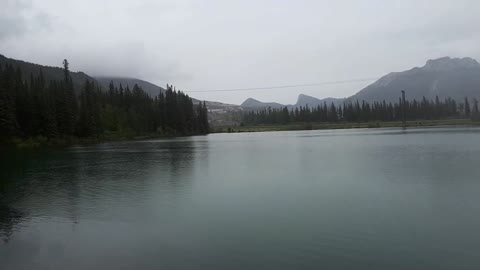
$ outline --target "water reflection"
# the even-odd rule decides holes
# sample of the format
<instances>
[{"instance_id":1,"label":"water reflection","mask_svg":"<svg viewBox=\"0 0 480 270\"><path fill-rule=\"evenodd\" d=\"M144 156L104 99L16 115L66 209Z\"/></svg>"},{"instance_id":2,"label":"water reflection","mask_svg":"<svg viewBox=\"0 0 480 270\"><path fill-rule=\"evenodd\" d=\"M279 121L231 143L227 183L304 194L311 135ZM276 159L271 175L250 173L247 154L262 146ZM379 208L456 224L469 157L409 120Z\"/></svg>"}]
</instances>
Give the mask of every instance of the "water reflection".
<instances>
[{"instance_id":1,"label":"water reflection","mask_svg":"<svg viewBox=\"0 0 480 270\"><path fill-rule=\"evenodd\" d=\"M73 225L85 219L110 220L114 218L134 219L136 215L143 215L132 211L151 197L154 192L181 192L183 188L188 187L192 179L192 166L196 157L196 142L189 138L135 142L108 143L97 145L71 147L66 149L57 149L2 152L0 180L0 234L6 241L13 235L18 224L30 217L41 218L45 217L69 220Z\"/></svg>"},{"instance_id":2,"label":"water reflection","mask_svg":"<svg viewBox=\"0 0 480 270\"><path fill-rule=\"evenodd\" d=\"M480 264L477 252L480 236L476 232L480 224L479 210L480 174L480 149L477 132L455 130L399 133L387 130L283 132L244 134L217 134L201 137L139 142L124 142L51 150L10 159L4 173L0 213L0 269L7 269L264 269L318 269L319 265L329 269L477 269Z\"/></svg>"},{"instance_id":3,"label":"water reflection","mask_svg":"<svg viewBox=\"0 0 480 270\"><path fill-rule=\"evenodd\" d=\"M9 207L9 206L4 203L0 202L0 240L2 240L6 243L8 242L10 238L13 233L16 226L19 223L25 218L25 215L19 211Z\"/></svg>"}]
</instances>

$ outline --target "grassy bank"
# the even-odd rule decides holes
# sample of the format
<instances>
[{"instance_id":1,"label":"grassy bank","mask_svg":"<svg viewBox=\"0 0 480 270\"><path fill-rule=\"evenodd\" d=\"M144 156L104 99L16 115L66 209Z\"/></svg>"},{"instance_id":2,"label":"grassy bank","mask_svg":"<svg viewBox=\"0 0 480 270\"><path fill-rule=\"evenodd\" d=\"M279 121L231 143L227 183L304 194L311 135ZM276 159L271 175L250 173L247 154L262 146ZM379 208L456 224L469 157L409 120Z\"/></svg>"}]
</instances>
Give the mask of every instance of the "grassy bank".
<instances>
[{"instance_id":1,"label":"grassy bank","mask_svg":"<svg viewBox=\"0 0 480 270\"><path fill-rule=\"evenodd\" d=\"M132 140L136 138L132 137L112 136L104 136L84 138L74 137L68 137L49 139L40 135L35 137L23 138L18 138L4 139L0 144L5 145L13 146L19 148L32 148L48 146L64 146L78 144L92 144L113 141Z\"/></svg>"},{"instance_id":2,"label":"grassy bank","mask_svg":"<svg viewBox=\"0 0 480 270\"><path fill-rule=\"evenodd\" d=\"M0 140L0 145L8 145L20 148L31 148L47 146L62 146L78 144L93 144L107 142L167 138L178 136L189 136L187 135L154 133L150 134L136 134L132 132L114 132L110 133L105 133L97 137L82 138L76 137L69 137L50 139L41 136L24 139L18 138ZM381 122L351 123L342 122L340 123L301 123L282 125L266 125L244 126L216 127L212 128L211 133L228 133L251 132L286 131L303 130L317 130L340 129L369 128L380 128L403 127L403 122ZM406 127L424 127L447 126L480 126L480 121L473 121L469 119L449 119L445 120L431 120L407 121Z\"/></svg>"},{"instance_id":3,"label":"grassy bank","mask_svg":"<svg viewBox=\"0 0 480 270\"><path fill-rule=\"evenodd\" d=\"M107 132L99 136L83 138L74 136L50 139L40 136L25 138L4 138L0 140L0 145L1 145L19 148L34 148L48 146L65 146L79 144L93 144L109 142L153 139L168 138L184 136L196 135L198 134L185 134L165 133L154 133L138 134L131 132Z\"/></svg>"},{"instance_id":4,"label":"grassy bank","mask_svg":"<svg viewBox=\"0 0 480 270\"><path fill-rule=\"evenodd\" d=\"M284 131L303 130L341 129L366 128L379 128L400 127L404 126L402 122L377 122L355 123L348 123L344 122L342 123L305 123L281 125L266 125L244 126L217 127L213 129L212 133L225 133L248 132ZM480 126L480 122L467 119L449 119L445 120L429 120L407 121L406 126L409 127L423 127L446 126Z\"/></svg>"}]
</instances>

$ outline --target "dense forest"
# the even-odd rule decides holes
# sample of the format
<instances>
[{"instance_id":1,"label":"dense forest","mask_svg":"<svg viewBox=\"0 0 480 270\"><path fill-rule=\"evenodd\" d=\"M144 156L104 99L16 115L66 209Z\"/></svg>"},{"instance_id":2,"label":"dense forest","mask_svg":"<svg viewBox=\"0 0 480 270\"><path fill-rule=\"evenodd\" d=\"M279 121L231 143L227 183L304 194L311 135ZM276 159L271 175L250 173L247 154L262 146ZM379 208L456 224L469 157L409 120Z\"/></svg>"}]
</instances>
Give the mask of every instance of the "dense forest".
<instances>
[{"instance_id":1,"label":"dense forest","mask_svg":"<svg viewBox=\"0 0 480 270\"><path fill-rule=\"evenodd\" d=\"M261 110L248 112L243 115L242 123L247 125L268 124L281 124L313 122L351 122L390 121L415 120L432 120L456 118L466 118L479 119L479 113L478 102L475 98L472 102L467 97L463 102L459 103L452 99L448 98L442 101L438 97L434 100L428 100L424 98L420 101L415 100L402 102L400 98L398 103L376 102L370 104L364 101L347 102L342 105L325 104L310 108L308 106L300 107L290 110L286 107L279 109L274 109L270 108Z\"/></svg>"},{"instance_id":2,"label":"dense forest","mask_svg":"<svg viewBox=\"0 0 480 270\"><path fill-rule=\"evenodd\" d=\"M131 136L149 134L174 135L184 135L205 134L209 132L206 103L194 105L190 97L168 85L166 90L153 97L150 96L137 85L132 88L120 85L117 89L111 82L109 89L104 91L93 81L86 80L81 89L75 89L70 73L68 60L64 60L63 79L47 81L41 69L38 74L31 74L29 79L24 77L21 69L10 64L0 65L0 139L41 137L49 139L84 138L95 138L114 134L118 136Z\"/></svg>"}]
</instances>

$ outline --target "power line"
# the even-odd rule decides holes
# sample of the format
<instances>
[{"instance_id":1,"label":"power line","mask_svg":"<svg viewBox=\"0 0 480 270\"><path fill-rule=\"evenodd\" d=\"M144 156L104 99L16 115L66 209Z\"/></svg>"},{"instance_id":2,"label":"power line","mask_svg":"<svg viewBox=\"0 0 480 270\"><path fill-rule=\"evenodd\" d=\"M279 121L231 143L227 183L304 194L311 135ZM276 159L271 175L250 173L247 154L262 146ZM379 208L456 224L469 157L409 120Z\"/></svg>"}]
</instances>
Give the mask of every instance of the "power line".
<instances>
[{"instance_id":1,"label":"power line","mask_svg":"<svg viewBox=\"0 0 480 270\"><path fill-rule=\"evenodd\" d=\"M204 90L200 90L184 91L187 92L223 92L246 91L251 91L266 90L286 88L301 87L306 87L324 85L329 85L342 84L359 82L372 81L377 79L379 78L364 78L360 79L344 80L335 81L331 81L315 83L303 84L282 85L274 86L258 87L246 88L242 88L224 89Z\"/></svg>"}]
</instances>

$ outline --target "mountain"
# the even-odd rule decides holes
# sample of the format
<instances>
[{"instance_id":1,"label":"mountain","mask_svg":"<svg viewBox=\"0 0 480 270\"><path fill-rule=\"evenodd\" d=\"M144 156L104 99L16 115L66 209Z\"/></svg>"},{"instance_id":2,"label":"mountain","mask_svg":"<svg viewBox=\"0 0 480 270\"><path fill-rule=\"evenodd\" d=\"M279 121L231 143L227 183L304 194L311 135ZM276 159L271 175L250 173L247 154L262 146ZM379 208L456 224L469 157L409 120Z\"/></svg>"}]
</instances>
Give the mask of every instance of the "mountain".
<instances>
[{"instance_id":1,"label":"mountain","mask_svg":"<svg viewBox=\"0 0 480 270\"><path fill-rule=\"evenodd\" d=\"M437 96L441 99L448 97L461 101L466 97L473 98L480 98L480 64L475 60L471 58L456 58L444 57L438 59L428 60L423 67L418 67L402 72L393 72L381 78L374 83L368 86L349 98L351 100L380 101L384 100L394 102L398 101L402 90L405 90L407 99L413 99L420 100L424 96L428 99L433 99Z\"/></svg>"},{"instance_id":2,"label":"mountain","mask_svg":"<svg viewBox=\"0 0 480 270\"><path fill-rule=\"evenodd\" d=\"M463 101L465 97L480 99L480 64L475 60L471 58L456 58L444 57L439 59L428 60L423 67L416 67L406 71L389 73L372 84L366 87L350 97L345 99L339 98L332 98L320 99L302 94L300 94L295 105L283 105L271 102L266 103L250 98L245 101L241 106L243 108L255 108L257 109L270 107L275 108L286 106L293 108L301 106L305 106L314 107L325 103L339 105L346 101L364 100L368 102L379 101L398 102L403 89L406 93L406 98L409 100L415 99L420 100L424 97L430 100L435 99L437 95L440 99L450 97L458 101Z\"/></svg>"},{"instance_id":3,"label":"mountain","mask_svg":"<svg viewBox=\"0 0 480 270\"><path fill-rule=\"evenodd\" d=\"M94 78L82 72L74 72L70 72L73 82L75 91L79 92L84 86L86 80L94 82L104 90L109 88L110 81L113 81L115 86L122 84L123 87L129 86L131 89L136 84L140 86L141 88L152 96L158 95L160 91L165 91L165 89L150 82L134 78L120 77L103 77L99 76ZM30 78L30 74L38 75L41 69L45 77L46 81L53 80L62 80L64 75L63 68L46 66L36 64L14 59L8 58L0 54L0 67L7 63L12 64L14 68L19 67L22 71L23 78ZM213 114L221 115L227 112L238 112L242 110L241 106L212 101L205 101L208 109ZM194 104L199 104L200 100L192 98ZM219 115L217 118L221 118Z\"/></svg>"},{"instance_id":4,"label":"mountain","mask_svg":"<svg viewBox=\"0 0 480 270\"><path fill-rule=\"evenodd\" d=\"M108 89L110 81L112 80L117 87L121 84L125 87L128 85L131 89L136 83L146 92L153 96L159 94L159 91L164 91L164 88L161 87L149 82L135 78L117 77L96 77L94 78L82 72L71 72L75 90L79 90L83 87L86 80L93 81L95 82L104 89ZM47 81L52 80L60 80L64 77L63 68L46 66L36 64L14 59L8 58L0 54L0 65L3 65L7 63L12 64L14 68L18 67L22 70L24 78L30 78L30 74L38 75L39 72L42 71Z\"/></svg>"},{"instance_id":5,"label":"mountain","mask_svg":"<svg viewBox=\"0 0 480 270\"><path fill-rule=\"evenodd\" d=\"M420 100L424 96L428 99L433 99L437 96L441 99L448 97L461 101L466 97L480 99L480 64L472 58L455 58L445 57L437 59L428 60L424 66L401 72L391 72L347 99L328 98L320 99L303 94L299 95L295 105L285 105L274 102L264 102L251 98L244 101L241 106L210 101L205 101L210 112L221 115L230 112L239 112L243 110L256 110L270 107L275 108L306 106L313 107L324 103L340 105L346 100L364 100L369 102L378 101L397 102L402 90L405 90L407 99L415 99ZM82 72L71 72L75 90L81 89L87 79L95 82L105 90L112 80L117 87L120 83L125 87L128 85L132 88L136 83L153 97L165 89L150 82L134 78L118 77L98 77L94 78ZM8 58L0 54L0 65L8 63L22 70L24 78L29 78L31 74L37 75L42 70L46 80L61 80L63 76L63 69L59 67L44 66ZM200 100L192 98L194 102L198 104Z\"/></svg>"},{"instance_id":6,"label":"mountain","mask_svg":"<svg viewBox=\"0 0 480 270\"><path fill-rule=\"evenodd\" d=\"M298 107L302 106L303 107L307 106L311 108L313 107L317 107L318 105L322 105L326 102L329 106L332 102L336 105L341 104L343 103L345 99L341 98L342 99L336 98L330 98L320 99L310 96L302 94L301 93L298 97L296 104L291 107Z\"/></svg>"},{"instance_id":7,"label":"mountain","mask_svg":"<svg viewBox=\"0 0 480 270\"><path fill-rule=\"evenodd\" d=\"M249 98L243 102L240 106L241 107L245 109L258 109L271 107L272 108L281 108L286 106L284 105L273 102L262 102L258 100L251 98Z\"/></svg>"},{"instance_id":8,"label":"mountain","mask_svg":"<svg viewBox=\"0 0 480 270\"><path fill-rule=\"evenodd\" d=\"M231 118L231 113L241 112L242 108L240 106L236 105L212 101L205 101L208 110L208 114L209 120L212 126L233 125L239 121L233 121ZM96 79L104 89L108 89L111 81L113 81L114 85L118 88L121 83L123 87L129 86L131 88L136 84L152 96L159 95L160 91L164 92L166 90L161 87L150 82L134 78L118 77L96 77ZM193 104L196 105L204 101L192 98Z\"/></svg>"},{"instance_id":9,"label":"mountain","mask_svg":"<svg viewBox=\"0 0 480 270\"><path fill-rule=\"evenodd\" d=\"M249 98L242 103L240 107L246 110L256 110L268 108L276 109L286 107L293 109L297 107L303 107L307 106L311 108L326 103L329 105L333 103L336 105L343 103L345 99L330 98L320 99L311 96L300 94L298 97L296 104L290 105L286 105L273 102L262 102L253 98Z\"/></svg>"},{"instance_id":10,"label":"mountain","mask_svg":"<svg viewBox=\"0 0 480 270\"><path fill-rule=\"evenodd\" d=\"M161 92L165 92L165 88L159 86L150 82L139 79L134 78L120 77L94 77L104 89L108 89L111 81L113 81L115 87L119 87L120 83L125 88L127 85L131 88L136 84L141 87L141 88L152 96L156 96ZM238 107L238 105L227 104L219 102L211 101L205 101L207 106L207 107L211 107L217 109L225 107ZM204 102L197 99L192 98L194 104L198 104L200 102Z\"/></svg>"},{"instance_id":11,"label":"mountain","mask_svg":"<svg viewBox=\"0 0 480 270\"><path fill-rule=\"evenodd\" d=\"M166 90L165 89L161 87L150 82L134 78L120 77L95 77L95 78L100 84L104 89L108 89L109 87L110 82L113 81L115 87L119 87L120 83L125 89L128 85L130 89L136 84L140 87L151 96L155 96L159 94L161 90L162 92Z\"/></svg>"},{"instance_id":12,"label":"mountain","mask_svg":"<svg viewBox=\"0 0 480 270\"><path fill-rule=\"evenodd\" d=\"M31 73L35 76L38 75L41 69L46 81L53 80L62 80L64 77L63 68L57 67L53 67L30 63L19 60L8 58L0 54L0 65L2 66L6 64L12 64L14 68L19 67L22 71L22 78L30 78ZM92 81L96 81L95 79L82 72L70 72L73 82L75 91L79 91L84 85L86 80Z\"/></svg>"},{"instance_id":13,"label":"mountain","mask_svg":"<svg viewBox=\"0 0 480 270\"><path fill-rule=\"evenodd\" d=\"M310 96L302 94L300 94L297 99L297 101L296 105L299 106L304 106L315 107L323 103L320 99Z\"/></svg>"}]
</instances>

